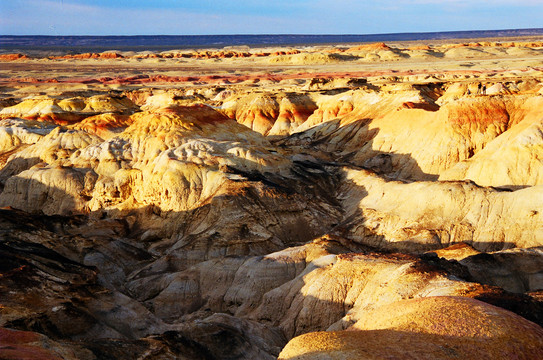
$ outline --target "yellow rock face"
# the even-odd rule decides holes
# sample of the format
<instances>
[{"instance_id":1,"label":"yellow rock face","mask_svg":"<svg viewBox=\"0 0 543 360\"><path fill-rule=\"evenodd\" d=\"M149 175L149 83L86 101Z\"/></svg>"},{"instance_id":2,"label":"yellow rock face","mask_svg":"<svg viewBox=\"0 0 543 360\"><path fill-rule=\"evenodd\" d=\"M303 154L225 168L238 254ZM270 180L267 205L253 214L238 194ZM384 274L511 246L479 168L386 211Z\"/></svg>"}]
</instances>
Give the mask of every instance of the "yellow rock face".
<instances>
[{"instance_id":1,"label":"yellow rock face","mask_svg":"<svg viewBox=\"0 0 543 360\"><path fill-rule=\"evenodd\" d=\"M271 146L262 136L235 122L206 106L165 108L152 112L142 112L126 118L111 115L89 118L79 123L70 130L56 128L39 141L16 155L27 160L9 163L10 173L20 173L8 181L0 202L30 211L41 209L46 201L54 208L57 202L68 204L71 198L80 198L82 189L87 189L85 196L91 200L72 202L72 208L60 205L61 213L94 211L118 205L122 208L131 207L143 207L153 203L159 205L165 211L181 211L193 208L213 195L218 195L217 191L228 180L219 168L233 167L245 171L264 171L269 168L280 171L289 167L289 160L266 150ZM40 201L30 201L31 195L20 197L21 191L32 193L33 184L46 188L58 184L58 196L37 191ZM61 178L71 172L81 174L73 185L64 185ZM55 179L48 179L54 168L55 174ZM39 168L27 168L37 163L41 163ZM97 130L102 126L112 130ZM63 191L66 199L59 199ZM20 168L13 168L17 162Z\"/></svg>"},{"instance_id":2,"label":"yellow rock face","mask_svg":"<svg viewBox=\"0 0 543 360\"><path fill-rule=\"evenodd\" d=\"M101 113L120 113L133 111L135 108L133 103L127 98L100 95L87 98L77 98L59 99L47 97L37 97L25 100L13 106L3 108L0 112L0 118L19 117L30 119L44 120L54 122L60 124L68 124L78 122L86 117Z\"/></svg>"},{"instance_id":3,"label":"yellow rock face","mask_svg":"<svg viewBox=\"0 0 543 360\"><path fill-rule=\"evenodd\" d=\"M475 184L467 182L419 182L407 183L396 181L388 181L368 171L347 169L345 173L344 185L341 190L344 205L355 218L352 229L354 238L364 244L398 250L439 248L466 241L474 245L476 249L488 251L511 247L539 247L543 234L541 230L541 214L543 210L540 200L543 195L543 186L534 186L512 192L479 187ZM398 204L399 197L405 200Z\"/></svg>"},{"instance_id":4,"label":"yellow rock face","mask_svg":"<svg viewBox=\"0 0 543 360\"><path fill-rule=\"evenodd\" d=\"M543 353L543 333L540 327L514 314L494 306L471 299L452 297L430 297L422 299L406 300L384 306L367 313L348 331L311 333L292 339L279 355L279 359L374 359L391 358L414 359L452 359L505 358L538 359Z\"/></svg>"}]
</instances>

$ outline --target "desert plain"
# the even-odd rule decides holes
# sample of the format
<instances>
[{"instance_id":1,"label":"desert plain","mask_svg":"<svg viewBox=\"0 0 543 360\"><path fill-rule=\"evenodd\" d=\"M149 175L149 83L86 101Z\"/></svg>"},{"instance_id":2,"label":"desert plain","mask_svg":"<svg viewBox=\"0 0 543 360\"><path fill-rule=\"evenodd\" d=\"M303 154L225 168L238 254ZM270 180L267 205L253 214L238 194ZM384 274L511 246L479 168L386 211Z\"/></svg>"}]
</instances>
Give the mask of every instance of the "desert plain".
<instances>
[{"instance_id":1,"label":"desert plain","mask_svg":"<svg viewBox=\"0 0 543 360\"><path fill-rule=\"evenodd\" d=\"M543 359L543 39L534 37L390 43L321 45L278 48L233 47L218 49L62 54L1 54L0 63L0 359Z\"/></svg>"}]
</instances>

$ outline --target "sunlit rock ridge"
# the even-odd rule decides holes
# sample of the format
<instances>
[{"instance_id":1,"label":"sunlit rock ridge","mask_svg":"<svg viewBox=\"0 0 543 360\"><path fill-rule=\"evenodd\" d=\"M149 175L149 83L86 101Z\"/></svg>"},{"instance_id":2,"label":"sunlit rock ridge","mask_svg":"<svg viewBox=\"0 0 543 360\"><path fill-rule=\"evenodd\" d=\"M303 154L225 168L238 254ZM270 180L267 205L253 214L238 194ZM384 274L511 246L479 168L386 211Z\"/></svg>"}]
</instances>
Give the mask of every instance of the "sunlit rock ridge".
<instances>
[{"instance_id":1,"label":"sunlit rock ridge","mask_svg":"<svg viewBox=\"0 0 543 360\"><path fill-rule=\"evenodd\" d=\"M526 40L489 42L384 44L269 49L89 53L41 58L17 54L2 57L0 88L0 359L369 359L402 358L425 359L540 359L543 355L543 51L543 42Z\"/></svg>"}]
</instances>

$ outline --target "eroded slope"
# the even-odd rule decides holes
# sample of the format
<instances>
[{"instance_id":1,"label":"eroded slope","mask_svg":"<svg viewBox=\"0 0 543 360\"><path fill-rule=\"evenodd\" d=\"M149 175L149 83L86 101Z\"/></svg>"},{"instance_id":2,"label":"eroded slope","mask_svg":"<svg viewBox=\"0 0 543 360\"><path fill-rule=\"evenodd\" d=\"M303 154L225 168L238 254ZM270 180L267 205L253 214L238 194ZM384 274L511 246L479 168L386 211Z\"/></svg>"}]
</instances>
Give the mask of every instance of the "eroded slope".
<instances>
[{"instance_id":1,"label":"eroded slope","mask_svg":"<svg viewBox=\"0 0 543 360\"><path fill-rule=\"evenodd\" d=\"M261 75L131 75L123 78L61 79L56 82L7 81L0 111L0 252L4 261L0 266L0 322L1 334L16 351L79 359L147 357L151 359L176 358L226 359L231 358L340 358L384 353L395 338L403 355L476 358L520 354L535 360L543 351L542 263L543 219L541 77L536 70L434 73L408 70L326 74L285 71ZM108 61L211 61L215 64L289 64L313 62L341 66L351 63L398 62L440 58L444 59L510 57L524 51L538 57L539 46L491 45L400 49L379 44L317 53L250 54L211 52L126 56L108 55ZM62 67L62 61L105 62L107 57L91 54L73 58L43 60ZM479 83L486 85L486 93L478 93Z\"/></svg>"}]
</instances>

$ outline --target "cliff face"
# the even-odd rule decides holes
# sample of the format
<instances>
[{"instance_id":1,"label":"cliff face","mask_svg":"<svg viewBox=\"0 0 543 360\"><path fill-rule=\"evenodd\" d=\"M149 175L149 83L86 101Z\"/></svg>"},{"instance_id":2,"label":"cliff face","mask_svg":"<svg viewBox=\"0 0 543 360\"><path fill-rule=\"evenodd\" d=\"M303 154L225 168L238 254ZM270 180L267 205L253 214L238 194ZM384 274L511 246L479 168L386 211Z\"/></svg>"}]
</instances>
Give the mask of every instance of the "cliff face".
<instances>
[{"instance_id":1,"label":"cliff face","mask_svg":"<svg viewBox=\"0 0 543 360\"><path fill-rule=\"evenodd\" d=\"M214 75L182 78L157 74L85 80L72 91L61 91L59 83L23 85L0 103L0 282L0 340L11 348L1 356L69 359L130 358L228 359L353 358L391 355L418 358L486 358L522 356L537 360L542 353L543 226L543 148L541 78L506 74L487 76L394 72L363 77L286 72L259 76L239 75L236 82ZM329 52L328 56L278 53L272 64L317 61L340 63L379 56L384 61L399 61L409 56L433 57L438 48L400 50L379 44ZM106 61L92 54L48 61ZM453 47L440 49L450 59L467 49ZM211 52L203 57L218 59L238 57ZM486 94L477 94L480 81L487 85ZM102 85L115 84L121 88L104 91ZM157 80L159 86L143 84Z\"/></svg>"}]
</instances>

